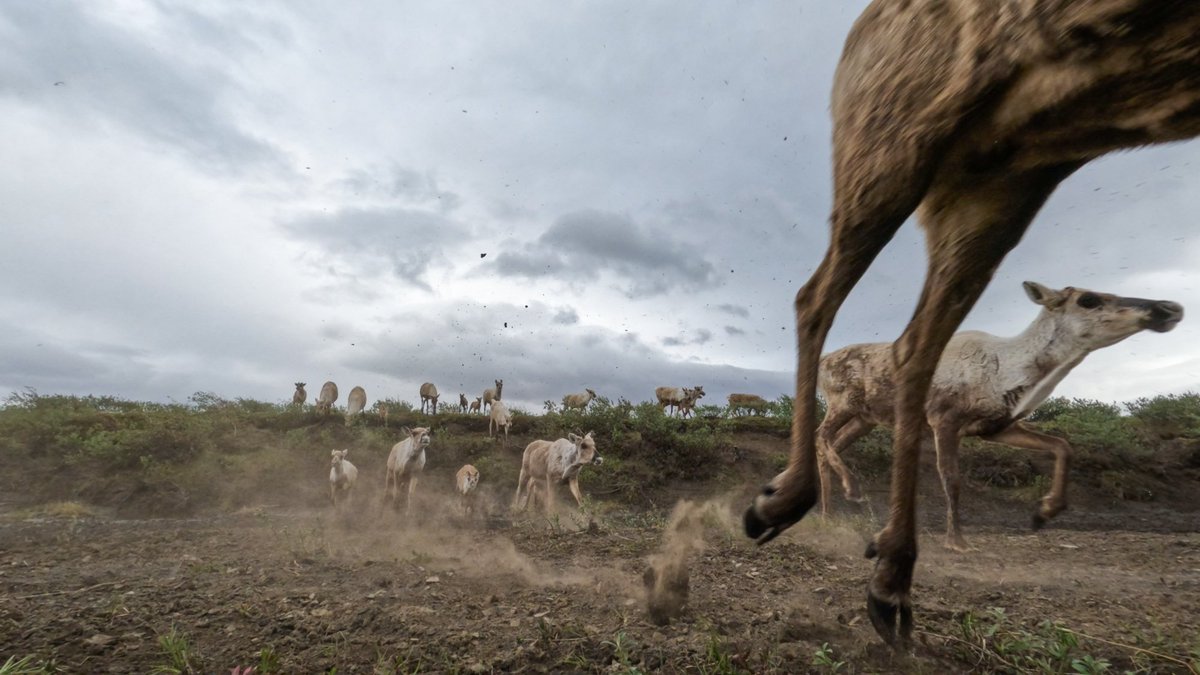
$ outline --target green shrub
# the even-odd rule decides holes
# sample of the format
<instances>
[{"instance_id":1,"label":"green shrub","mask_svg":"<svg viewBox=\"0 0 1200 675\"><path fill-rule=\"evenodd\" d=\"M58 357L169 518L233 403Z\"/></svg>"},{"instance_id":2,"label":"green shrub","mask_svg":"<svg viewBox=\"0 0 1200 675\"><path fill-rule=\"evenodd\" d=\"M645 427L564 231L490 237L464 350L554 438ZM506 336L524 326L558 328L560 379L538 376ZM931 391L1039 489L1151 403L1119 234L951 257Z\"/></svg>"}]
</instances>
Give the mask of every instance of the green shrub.
<instances>
[{"instance_id":1,"label":"green shrub","mask_svg":"<svg viewBox=\"0 0 1200 675\"><path fill-rule=\"evenodd\" d=\"M1066 437L1085 460L1088 454L1104 453L1120 458L1143 454L1135 428L1128 418L1122 417L1118 405L1083 399L1073 399L1068 403L1057 401L1051 410L1052 418L1035 420L1042 422L1041 427L1044 431L1058 432Z\"/></svg>"},{"instance_id":2,"label":"green shrub","mask_svg":"<svg viewBox=\"0 0 1200 675\"><path fill-rule=\"evenodd\" d=\"M858 440L847 449L842 452L843 459L854 474L864 477L880 477L889 475L891 469L893 436L890 430L879 425Z\"/></svg>"},{"instance_id":3,"label":"green shrub","mask_svg":"<svg viewBox=\"0 0 1200 675\"><path fill-rule=\"evenodd\" d=\"M769 403L766 409L766 414L772 417L785 419L790 421L792 417L794 406L794 397L784 394L774 401ZM818 423L823 420L827 410L827 404L823 397L818 392L817 401L817 413Z\"/></svg>"},{"instance_id":4,"label":"green shrub","mask_svg":"<svg viewBox=\"0 0 1200 675\"><path fill-rule=\"evenodd\" d=\"M1124 405L1131 415L1137 421L1144 435L1150 439L1167 440L1181 437L1190 438L1200 437L1200 394L1189 392L1182 394L1161 395L1150 398L1139 398Z\"/></svg>"}]
</instances>

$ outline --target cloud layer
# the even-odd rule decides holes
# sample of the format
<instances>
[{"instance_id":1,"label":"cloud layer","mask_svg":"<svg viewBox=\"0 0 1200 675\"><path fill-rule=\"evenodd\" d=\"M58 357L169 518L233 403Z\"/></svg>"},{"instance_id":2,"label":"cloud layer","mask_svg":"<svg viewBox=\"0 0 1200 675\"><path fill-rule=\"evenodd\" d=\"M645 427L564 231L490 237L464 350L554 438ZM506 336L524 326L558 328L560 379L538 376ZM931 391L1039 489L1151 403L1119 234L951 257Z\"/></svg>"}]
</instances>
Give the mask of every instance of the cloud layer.
<instances>
[{"instance_id":1,"label":"cloud layer","mask_svg":"<svg viewBox=\"0 0 1200 675\"><path fill-rule=\"evenodd\" d=\"M215 2L179 7L139 0L110 4L53 1L0 4L0 110L8 133L0 184L0 388L182 400L197 390L283 401L296 381L362 384L371 396L413 399L421 381L470 394L503 377L507 396L531 408L587 386L610 398L650 399L654 386L703 384L715 403L734 391L774 397L790 391L795 354L793 299L825 249L830 201L828 93L844 36L867 0L678 7L627 1L581 5L364 2L349 6ZM1200 209L1200 143L1186 143L1111 156L1086 167L1061 186L998 274L964 327L1013 336L1037 313L1019 288L1022 280L1175 300L1191 308L1200 298L1191 214ZM1200 361L1190 319L1167 335L1140 335L1091 357L1064 382L1058 393L1111 400L1196 388ZM910 317L925 274L924 243L910 222L887 247L842 308L827 346L895 339Z\"/></svg>"}]
</instances>

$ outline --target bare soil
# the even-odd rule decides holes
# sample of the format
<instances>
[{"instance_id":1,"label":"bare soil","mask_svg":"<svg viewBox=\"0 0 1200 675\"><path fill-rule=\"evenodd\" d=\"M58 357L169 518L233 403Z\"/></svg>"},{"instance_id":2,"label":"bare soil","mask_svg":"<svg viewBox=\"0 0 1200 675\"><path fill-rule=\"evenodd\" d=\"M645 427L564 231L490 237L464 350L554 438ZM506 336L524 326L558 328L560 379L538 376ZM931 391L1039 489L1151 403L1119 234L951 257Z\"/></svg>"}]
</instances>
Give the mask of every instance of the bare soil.
<instances>
[{"instance_id":1,"label":"bare soil","mask_svg":"<svg viewBox=\"0 0 1200 675\"><path fill-rule=\"evenodd\" d=\"M508 514L508 490L493 489L480 516L462 517L453 501L440 501L452 481L434 474L418 487L424 517L408 519L383 506L378 492L364 490L343 509L264 506L188 519L132 519L107 516L53 517L10 506L0 519L0 657L33 655L68 673L147 672L172 662L158 639L173 629L189 643L185 653L194 672L213 673L262 664L284 673L459 672L831 672L812 658L824 646L845 672L989 672L997 667L961 639L963 617L1001 607L1012 624L1033 629L1043 620L1059 621L1082 635L1087 652L1121 667L1147 667L1162 672L1188 672L1186 646L1200 646L1200 516L1189 506L1164 503L1075 506L1040 533L1026 529L1033 504L972 493L964 504L972 553L954 553L941 547L940 499L926 498L915 592L919 641L912 656L896 656L880 644L865 615L865 584L872 567L861 555L882 514L848 507L833 520L811 516L771 544L757 548L739 533L737 515L753 482L714 500L688 546L689 601L680 617L661 627L648 619L642 580L648 559L662 551L668 513L600 501L589 514L565 506L556 517ZM1128 645L1147 645L1150 635L1172 653L1140 655ZM884 502L884 485L872 485L869 494L877 510Z\"/></svg>"}]
</instances>

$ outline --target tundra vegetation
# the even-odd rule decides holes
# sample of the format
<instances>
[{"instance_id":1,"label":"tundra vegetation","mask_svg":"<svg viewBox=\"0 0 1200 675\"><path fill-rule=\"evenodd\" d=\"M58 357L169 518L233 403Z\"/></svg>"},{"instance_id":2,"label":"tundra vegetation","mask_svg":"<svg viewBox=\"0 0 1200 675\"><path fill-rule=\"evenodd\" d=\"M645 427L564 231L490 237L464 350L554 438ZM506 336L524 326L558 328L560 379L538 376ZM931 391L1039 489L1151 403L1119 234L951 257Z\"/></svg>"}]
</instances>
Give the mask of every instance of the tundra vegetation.
<instances>
[{"instance_id":1,"label":"tundra vegetation","mask_svg":"<svg viewBox=\"0 0 1200 675\"><path fill-rule=\"evenodd\" d=\"M102 397L45 396L29 391L11 395L0 406L0 463L7 513L31 512L87 522L100 512L128 517L258 513L264 508L306 508L330 514L329 448L351 448L359 479L346 523L373 533L384 461L404 428L430 425L410 402L381 398L391 424L372 411L351 428L308 407L197 393L182 403L157 404ZM531 621L529 640L500 621L507 644L536 642L537 650L520 653L549 670L736 672L986 671L998 672L1185 672L1200 656L1189 617L1177 625L1127 626L1096 621L1044 622L1032 607L979 610L946 594L947 612L929 619L922 631L936 656L920 655L913 668L896 666L834 629L809 646L801 614L736 615L783 638L785 645L749 640L714 618L715 586L736 578L747 593L763 583L756 570L811 570L816 576L800 584L782 575L789 593L826 593L831 577L813 543L786 543L779 553L744 548L733 530L718 528L710 537L712 551L693 554L692 585L684 620L700 647L653 648L636 606L614 619L574 623L560 609ZM656 535L679 496L715 496L756 484L755 477L785 465L792 401L787 395L768 402L761 416L725 417L718 406L699 406L693 419L667 416L656 403L596 398L585 411L516 411L508 450L488 441L486 416L439 411L418 498L438 493L457 500L452 476L466 463L481 475L475 493L482 522L494 522L496 498L511 503L525 445L535 439L558 439L592 430L605 461L582 470L583 518L600 522L600 534L553 538L573 522L574 500L562 489L568 515L559 520L532 510L504 532L523 548L582 546L616 568L629 568L629 583L641 589L641 559L653 553ZM1075 450L1072 474L1079 498L1067 516L1108 503L1135 510L1192 499L1200 471L1200 395L1188 393L1118 402L1049 398L1028 420L1043 431L1069 439ZM1015 514L1044 492L1053 458L967 438L962 453L963 479L978 498L1010 503ZM342 543L357 530L335 536L288 520L278 545L286 547L287 579L329 556L334 570L348 564ZM842 455L877 505L882 503L890 461L891 434L881 426L865 436ZM335 641L316 646L328 661L296 661L296 647L269 640L254 647L240 665L283 663L263 672L345 671L355 657ZM234 664L213 657L217 645L239 642L213 639L184 612L153 626L148 639L170 635L186 642L194 672L228 672ZM473 648L431 652L440 640L429 639L377 657L389 659L385 672L468 669L454 654L477 654ZM123 587L75 593L92 585L71 579L51 599L96 603L111 590L111 617L120 617L134 599ZM449 592L457 583L443 573L435 584L423 547L403 544L420 588ZM1046 561L1073 553L1052 543L1065 532L1053 524L1047 534L1021 536L1044 544ZM54 658L49 652L12 651L13 664L25 658L33 673ZM374 580L385 574L379 561L364 569L366 592L394 593ZM861 602L860 570L839 562L853 585L853 607ZM939 486L931 479L923 501L934 513L942 508ZM813 521L805 535L830 537L839 525ZM193 577L214 564L207 554L183 567ZM389 541L414 530L387 526L378 535ZM260 609L237 600L228 611L256 616ZM856 505L840 504L840 518L863 519ZM98 642L126 634L97 624ZM937 475L931 452L926 452L926 475ZM212 568L217 576L234 574L232 565ZM464 537L493 536L471 528ZM63 541L81 536L68 526ZM1098 625L1111 630L1091 641ZM157 662L174 662L163 648ZM711 569L726 557L730 568Z\"/></svg>"},{"instance_id":2,"label":"tundra vegetation","mask_svg":"<svg viewBox=\"0 0 1200 675\"><path fill-rule=\"evenodd\" d=\"M384 453L400 439L398 428L421 426L426 419L407 401L380 400L391 413L390 429L378 414L365 415L362 424L349 429L328 423L315 409L198 392L182 403L147 403L106 396L48 396L29 391L10 394L0 406L0 460L21 468L22 493L29 498L69 490L69 497L98 506L122 506L131 491L114 484L137 475L139 496L180 513L211 506L239 507L253 498L257 484L286 482L279 476L304 476L328 462L329 446L356 446L355 454ZM665 415L657 403L596 398L586 411L532 413L515 407L511 433L520 439L567 437L568 433L594 430L607 464L584 473L611 489L632 482L627 494L681 480L704 481L720 476L733 459L741 435L787 439L793 399L786 395L768 403L762 416L722 417L720 406L699 406L696 418L683 420ZM1075 449L1071 479L1118 500L1153 501L1155 483L1200 462L1200 394L1190 392L1137 399L1122 403L1056 397L1046 400L1028 419L1037 429L1068 439ZM1000 488L1021 488L1044 482L1033 463L1050 468L1054 459L970 438L964 439L963 472L967 481ZM429 467L454 467L496 453L486 438L489 416L447 412L434 429L437 451L428 453ZM890 466L890 431L877 427L844 453L846 463L865 479L879 478ZM749 458L767 464L785 461L786 448L781 447ZM327 501L327 485L316 499ZM520 459L513 457L513 480Z\"/></svg>"}]
</instances>

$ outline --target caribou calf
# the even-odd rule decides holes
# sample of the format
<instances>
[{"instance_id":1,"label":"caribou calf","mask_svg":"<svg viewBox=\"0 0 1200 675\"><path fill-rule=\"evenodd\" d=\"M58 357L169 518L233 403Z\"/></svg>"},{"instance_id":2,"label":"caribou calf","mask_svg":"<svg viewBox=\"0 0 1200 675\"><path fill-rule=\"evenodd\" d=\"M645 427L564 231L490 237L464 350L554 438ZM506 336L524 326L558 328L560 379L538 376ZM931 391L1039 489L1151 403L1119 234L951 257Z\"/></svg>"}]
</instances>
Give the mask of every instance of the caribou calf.
<instances>
[{"instance_id":1,"label":"caribou calf","mask_svg":"<svg viewBox=\"0 0 1200 675\"><path fill-rule=\"evenodd\" d=\"M470 514L474 512L475 493L480 477L479 471L472 464L466 464L457 471L455 479L455 487L460 499L460 508L464 514Z\"/></svg>"},{"instance_id":2,"label":"caribou calf","mask_svg":"<svg viewBox=\"0 0 1200 675\"><path fill-rule=\"evenodd\" d=\"M545 489L544 505L548 513L552 511L555 499L555 486L566 482L578 505L582 508L582 496L578 481L579 471L587 464L600 465L603 460L597 451L592 431L582 436L570 433L567 438L554 441L534 440L524 450L514 506L522 511L527 507L533 492L539 489Z\"/></svg>"},{"instance_id":3,"label":"caribou calf","mask_svg":"<svg viewBox=\"0 0 1200 675\"><path fill-rule=\"evenodd\" d=\"M331 451L331 467L329 477L331 502L336 509L338 503L338 494L343 493L348 496L357 479L357 468L345 458L348 453L348 449Z\"/></svg>"},{"instance_id":4,"label":"caribou calf","mask_svg":"<svg viewBox=\"0 0 1200 675\"><path fill-rule=\"evenodd\" d=\"M976 331L957 332L948 343L935 372L925 407L928 428L932 431L937 457L937 465L947 502L947 546L959 550L966 548L959 522L960 477L957 457L961 437L972 436L1025 449L1050 451L1056 458L1050 492L1044 496L1032 522L1035 530L1067 507L1067 475L1071 449L1066 440L1036 431L1021 421L1049 396L1061 380L1091 352L1119 342L1143 330L1168 332L1182 319L1183 307L1173 302L1124 297L1068 287L1057 291L1027 280L1023 286L1030 299L1043 308L1031 325L1015 337L1003 338ZM877 425L893 426L895 397L897 388L891 343L853 344L821 358L818 385L828 403L827 415L817 431L823 513L828 511L832 468L840 477L847 500L859 501L859 489L838 454Z\"/></svg>"}]
</instances>

